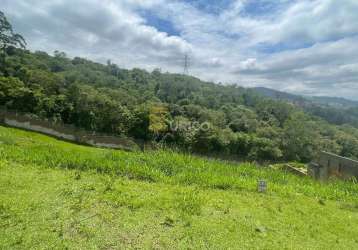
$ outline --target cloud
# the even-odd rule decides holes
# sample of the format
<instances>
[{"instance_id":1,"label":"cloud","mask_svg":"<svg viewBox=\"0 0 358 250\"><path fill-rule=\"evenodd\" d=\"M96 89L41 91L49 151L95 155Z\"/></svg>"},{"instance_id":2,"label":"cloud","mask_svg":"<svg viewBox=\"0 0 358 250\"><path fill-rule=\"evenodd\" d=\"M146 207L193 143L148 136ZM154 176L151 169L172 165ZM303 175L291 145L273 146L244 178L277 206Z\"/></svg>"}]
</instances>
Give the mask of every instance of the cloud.
<instances>
[{"instance_id":1,"label":"cloud","mask_svg":"<svg viewBox=\"0 0 358 250\"><path fill-rule=\"evenodd\" d=\"M265 86L302 94L343 96L358 99L357 79L358 49L358 0L227 0L223 1L183 0L54 0L50 1L30 0L3 0L1 8L13 23L16 30L25 36L31 49L51 52L55 50L63 50L71 56L81 56L103 62L109 59L125 68L140 67L151 69L159 67L165 71L182 72L184 54L190 54L190 73L203 79L237 84L247 86Z\"/></svg>"},{"instance_id":2,"label":"cloud","mask_svg":"<svg viewBox=\"0 0 358 250\"><path fill-rule=\"evenodd\" d=\"M78 55L98 59L110 58L122 65L128 67L133 67L138 65L153 66L157 65L156 57L176 57L183 54L190 49L190 44L180 37L169 36L153 27L145 25L145 21L133 9L140 7L151 7L160 1L148 1L146 5L139 1L128 1L124 2L91 0L65 1L52 1L45 4L41 1L13 1L5 0L5 13L9 15L15 26L28 40L30 48L36 50L45 50L51 52L57 49L63 50L74 56Z\"/></svg>"},{"instance_id":3,"label":"cloud","mask_svg":"<svg viewBox=\"0 0 358 250\"><path fill-rule=\"evenodd\" d=\"M249 79L255 77L259 82L263 83L267 86L283 90L304 94L319 95L323 93L327 95L334 95L345 96L356 100L357 90L356 86L358 81L358 52L357 48L358 40L358 36L350 38L347 38L332 42L318 43L311 47L292 51L285 51L271 55L262 57L260 61L256 60L249 64L250 60L242 63L235 69L233 73L245 76Z\"/></svg>"}]
</instances>

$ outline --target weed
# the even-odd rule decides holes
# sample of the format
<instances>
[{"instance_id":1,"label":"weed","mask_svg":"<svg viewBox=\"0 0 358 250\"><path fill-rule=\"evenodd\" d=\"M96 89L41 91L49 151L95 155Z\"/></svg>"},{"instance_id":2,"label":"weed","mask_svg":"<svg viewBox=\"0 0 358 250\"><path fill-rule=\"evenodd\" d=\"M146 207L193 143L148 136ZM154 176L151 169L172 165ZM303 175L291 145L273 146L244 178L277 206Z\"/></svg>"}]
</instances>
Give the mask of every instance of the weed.
<instances>
[{"instance_id":1,"label":"weed","mask_svg":"<svg viewBox=\"0 0 358 250\"><path fill-rule=\"evenodd\" d=\"M187 191L182 191L177 194L176 193L175 201L176 207L178 207L184 215L200 215L202 210L203 200L200 194L194 190L189 190Z\"/></svg>"},{"instance_id":2,"label":"weed","mask_svg":"<svg viewBox=\"0 0 358 250\"><path fill-rule=\"evenodd\" d=\"M0 144L11 145L16 145L16 140L13 138L9 136L3 135L1 136L0 137Z\"/></svg>"}]
</instances>

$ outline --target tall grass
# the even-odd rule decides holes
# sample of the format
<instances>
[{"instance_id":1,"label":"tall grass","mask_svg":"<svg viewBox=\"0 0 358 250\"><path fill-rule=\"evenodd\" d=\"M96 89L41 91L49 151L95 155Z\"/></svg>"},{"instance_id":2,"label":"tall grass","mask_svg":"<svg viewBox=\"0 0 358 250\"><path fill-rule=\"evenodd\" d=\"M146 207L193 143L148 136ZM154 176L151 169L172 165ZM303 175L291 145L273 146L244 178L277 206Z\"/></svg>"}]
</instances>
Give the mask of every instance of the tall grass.
<instances>
[{"instance_id":1,"label":"tall grass","mask_svg":"<svg viewBox=\"0 0 358 250\"><path fill-rule=\"evenodd\" d=\"M53 168L75 169L81 171L95 171L102 173L150 182L159 182L173 184L200 186L206 188L230 190L243 190L255 192L258 178L267 180L270 193L289 196L294 195L304 195L317 198L350 201L358 201L358 186L353 183L338 181L331 181L327 183L320 183L310 179L298 177L291 174L266 168L259 168L253 164L249 163L236 164L231 162L204 159L187 154L182 154L168 150L163 150L144 152L128 152L94 148L71 144L38 134L9 128L0 127L0 159L4 161L38 165Z\"/></svg>"}]
</instances>

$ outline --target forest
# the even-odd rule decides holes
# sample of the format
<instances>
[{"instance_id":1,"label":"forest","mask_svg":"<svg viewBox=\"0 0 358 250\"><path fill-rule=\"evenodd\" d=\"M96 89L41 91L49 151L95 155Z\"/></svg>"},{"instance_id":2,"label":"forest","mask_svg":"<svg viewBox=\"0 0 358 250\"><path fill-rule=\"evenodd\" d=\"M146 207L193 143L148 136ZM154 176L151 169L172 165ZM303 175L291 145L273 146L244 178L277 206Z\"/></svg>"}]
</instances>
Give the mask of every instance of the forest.
<instances>
[{"instance_id":1,"label":"forest","mask_svg":"<svg viewBox=\"0 0 358 250\"><path fill-rule=\"evenodd\" d=\"M0 46L0 104L3 109L31 114L36 117L58 123L75 125L76 127L105 134L123 136L147 142L156 142L188 152L209 155L234 156L238 158L262 161L290 161L309 162L322 150L357 159L358 155L358 125L352 117L356 111L353 107L349 110L317 105L301 105L288 100L279 100L264 96L254 90L240 87L240 83L233 85L217 84L186 75L169 73L156 69L150 72L142 69L122 69L109 60L104 64L91 61L85 58L67 56L65 52L56 51L51 55L42 51L30 51L25 48L26 44L22 36L13 32L11 25L0 12L1 27ZM332 114L340 115L335 120Z\"/></svg>"}]
</instances>

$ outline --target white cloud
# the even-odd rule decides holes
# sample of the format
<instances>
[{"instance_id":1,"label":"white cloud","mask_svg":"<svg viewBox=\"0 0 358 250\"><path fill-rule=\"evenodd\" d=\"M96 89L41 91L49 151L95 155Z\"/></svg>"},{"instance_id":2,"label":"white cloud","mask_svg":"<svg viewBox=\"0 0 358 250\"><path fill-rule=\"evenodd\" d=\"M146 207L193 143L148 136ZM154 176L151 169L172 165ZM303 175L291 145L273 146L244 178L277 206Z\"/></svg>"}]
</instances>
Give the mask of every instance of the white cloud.
<instances>
[{"instance_id":1,"label":"white cloud","mask_svg":"<svg viewBox=\"0 0 358 250\"><path fill-rule=\"evenodd\" d=\"M309 48L292 51L287 51L264 57L252 67L238 67L235 72L240 75L244 75L248 78L254 77L258 78L267 85L271 87L306 94L319 94L323 92L330 95L340 95L356 99L357 92L355 86L358 81L358 50L356 49L358 42L358 36L356 37L343 39L333 42L319 43ZM350 84L353 92L349 93L346 89ZM345 84L349 84L344 86L344 90L339 88Z\"/></svg>"},{"instance_id":2,"label":"white cloud","mask_svg":"<svg viewBox=\"0 0 358 250\"><path fill-rule=\"evenodd\" d=\"M354 0L345 0L341 1L333 0L321 0L319 1L302 1L290 8L283 16L281 21L275 30L277 30L275 39L277 43L282 40L292 42L297 39L301 42L320 42L333 39L338 39L358 33L358 14L358 1Z\"/></svg>"},{"instance_id":3,"label":"white cloud","mask_svg":"<svg viewBox=\"0 0 358 250\"><path fill-rule=\"evenodd\" d=\"M148 7L153 6L160 1L147 1L145 5L140 1L127 0L122 2L114 1L87 0L67 1L53 1L43 4L43 1L15 1L5 0L5 12L14 21L15 27L27 38L30 48L34 50L45 50L51 52L57 49L63 50L74 56L78 55L98 59L110 58L123 66L130 67L141 66L156 67L158 63L156 56L171 58L183 55L186 51L190 50L190 44L180 37L169 36L153 27L144 25L145 21L133 9L141 6Z\"/></svg>"}]
</instances>

